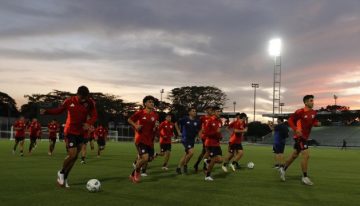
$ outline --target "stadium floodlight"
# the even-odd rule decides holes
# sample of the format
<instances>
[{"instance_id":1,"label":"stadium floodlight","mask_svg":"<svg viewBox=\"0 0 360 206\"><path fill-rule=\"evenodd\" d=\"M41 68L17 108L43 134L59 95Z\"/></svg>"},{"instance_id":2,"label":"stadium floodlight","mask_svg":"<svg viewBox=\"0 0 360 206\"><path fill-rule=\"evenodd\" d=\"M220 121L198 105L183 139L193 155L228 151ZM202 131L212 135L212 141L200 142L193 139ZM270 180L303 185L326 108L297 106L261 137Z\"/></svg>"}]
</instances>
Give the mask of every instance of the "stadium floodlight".
<instances>
[{"instance_id":1,"label":"stadium floodlight","mask_svg":"<svg viewBox=\"0 0 360 206\"><path fill-rule=\"evenodd\" d=\"M270 39L268 51L270 55L270 56L274 57L274 67L273 96L273 116L272 118L274 122L275 109L278 110L277 113L280 113L280 109L281 85L281 54L282 42L280 38L275 38L271 40Z\"/></svg>"},{"instance_id":2,"label":"stadium floodlight","mask_svg":"<svg viewBox=\"0 0 360 206\"><path fill-rule=\"evenodd\" d=\"M281 55L281 50L282 44L281 39L277 38L270 40L269 45L269 47L268 51L270 56L272 56L276 57Z\"/></svg>"}]
</instances>

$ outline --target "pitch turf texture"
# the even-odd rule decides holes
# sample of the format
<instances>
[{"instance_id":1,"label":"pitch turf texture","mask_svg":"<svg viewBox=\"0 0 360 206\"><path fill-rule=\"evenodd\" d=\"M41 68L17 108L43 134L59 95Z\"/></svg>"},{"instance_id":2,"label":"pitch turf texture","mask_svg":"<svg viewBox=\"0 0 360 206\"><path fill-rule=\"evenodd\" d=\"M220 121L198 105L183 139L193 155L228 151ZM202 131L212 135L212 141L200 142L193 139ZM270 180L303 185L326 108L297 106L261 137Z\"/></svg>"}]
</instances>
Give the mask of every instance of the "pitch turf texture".
<instances>
[{"instance_id":1,"label":"pitch turf texture","mask_svg":"<svg viewBox=\"0 0 360 206\"><path fill-rule=\"evenodd\" d=\"M301 175L299 161L297 159L287 172L287 182L280 182L278 171L272 168L273 156L271 146L244 145L245 154L240 163L244 167L249 160L255 163L255 169L248 169L243 167L240 171L224 173L218 164L213 172L214 182L205 182L203 172L194 173L192 167L196 157L199 153L201 146L196 144L194 157L190 163L190 175L176 175L175 169L183 149L180 144L174 144L169 166L170 170L165 172L160 169L163 161L161 157L151 163L148 172L149 176L142 178L141 183L135 185L129 181L128 177L132 169L131 164L135 157L135 149L132 143L117 142L108 142L106 150L101 158L97 158L94 151L89 151L87 165L81 165L79 160L74 167L69 177L70 189L59 188L56 184L56 174L65 156L64 143L57 143L54 156L47 156L48 142L40 142L37 148L31 156L26 153L24 157L12 154L11 149L14 141L0 141L0 205L5 206L12 205L16 206L23 205L31 206L40 205L48 206L57 205L84 205L88 206L95 205L209 205L335 205L358 205L360 198L360 163L360 149L354 149L342 151L337 148L310 148L310 161L309 174L315 185L307 187L300 182ZM99 193L89 193L85 187L86 181L93 178L99 179L103 187ZM286 150L286 157L293 149L288 146ZM27 149L29 144L28 140L25 144ZM223 144L223 152L227 151Z\"/></svg>"}]
</instances>

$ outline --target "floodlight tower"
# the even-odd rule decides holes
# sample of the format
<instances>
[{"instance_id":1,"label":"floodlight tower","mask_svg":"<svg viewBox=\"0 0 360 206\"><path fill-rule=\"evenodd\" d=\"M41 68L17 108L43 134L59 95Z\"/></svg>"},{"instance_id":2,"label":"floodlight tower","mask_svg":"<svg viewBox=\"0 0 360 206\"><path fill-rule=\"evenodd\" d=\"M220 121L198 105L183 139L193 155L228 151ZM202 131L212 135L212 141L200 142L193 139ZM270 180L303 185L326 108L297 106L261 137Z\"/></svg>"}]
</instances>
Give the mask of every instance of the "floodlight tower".
<instances>
[{"instance_id":1,"label":"floodlight tower","mask_svg":"<svg viewBox=\"0 0 360 206\"><path fill-rule=\"evenodd\" d=\"M280 113L280 109L281 87L281 50L282 44L281 39L277 38L275 39L270 40L269 45L269 55L273 57L274 57L274 67L273 86L273 122L274 120L274 116L277 111L278 115Z\"/></svg>"}]
</instances>

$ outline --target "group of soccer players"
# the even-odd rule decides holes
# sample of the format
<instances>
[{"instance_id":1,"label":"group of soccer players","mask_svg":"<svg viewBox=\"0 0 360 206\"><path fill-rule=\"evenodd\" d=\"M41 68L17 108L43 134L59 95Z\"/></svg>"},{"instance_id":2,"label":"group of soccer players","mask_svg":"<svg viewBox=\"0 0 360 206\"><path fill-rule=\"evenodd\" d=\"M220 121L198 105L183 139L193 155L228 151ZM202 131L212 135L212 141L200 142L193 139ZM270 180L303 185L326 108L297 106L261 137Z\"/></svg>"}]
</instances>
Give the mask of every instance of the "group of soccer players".
<instances>
[{"instance_id":1,"label":"group of soccer players","mask_svg":"<svg viewBox=\"0 0 360 206\"><path fill-rule=\"evenodd\" d=\"M165 120L159 125L159 117L155 110L154 104L155 98L151 96L146 96L143 100L144 108L134 113L128 120L129 124L132 125L135 131L135 146L137 150L137 158L134 164L134 169L129 177L132 182L138 183L143 175L147 177L146 170L148 163L158 156L164 156L163 170L168 170L168 163L171 151L171 138L174 137L174 128L176 128L178 134L181 138L181 142L184 147L184 155L182 156L176 169L177 174L188 173L188 164L194 154L194 147L197 137L202 138L203 148L194 167L196 173L200 163L203 159L204 163L203 169L206 181L212 181L211 172L215 164L222 164L222 168L226 173L230 161L233 160L230 165L233 171L239 168L239 161L243 154L243 148L241 143L243 138L243 134L247 131L247 127L246 123L247 117L245 113L241 113L236 114L236 120L231 123L228 128L232 133L229 143L228 153L224 161L220 144L222 138L221 129L223 125L220 116L222 111L220 107L214 106L209 106L205 108L207 114L198 119L196 108L192 107L188 108L188 114L174 123L171 122L172 114L167 114ZM154 153L154 144L156 135L159 134L161 153Z\"/></svg>"},{"instance_id":2,"label":"group of soccer players","mask_svg":"<svg viewBox=\"0 0 360 206\"><path fill-rule=\"evenodd\" d=\"M232 133L229 142L227 155L223 158L220 143L222 136L221 132L222 122L220 118L221 108L214 106L209 106L205 108L207 114L198 119L195 108L189 108L186 116L173 123L170 114L167 115L165 120L160 124L158 115L154 106L155 98L151 96L146 96L143 100L144 108L134 113L128 120L129 124L135 129L135 146L137 150L136 159L133 165L134 169L128 178L134 183L139 183L142 176L146 176L146 169L149 163L155 158L160 156L164 156L163 170L169 170L168 166L171 150L171 140L174 135L174 127L180 137L184 148L184 155L182 156L176 169L177 174L188 173L188 164L194 154L194 145L198 136L202 139L203 147L194 166L195 173L199 170L199 163L204 162L203 168L205 175L205 181L213 181L211 173L215 164L220 164L224 172L227 172L229 167L234 171L239 168L239 161L243 155L242 139L244 134L247 130L247 117L245 113L237 113L235 120L228 125L227 129ZM69 187L68 180L69 174L77 159L79 154L86 143L85 136L92 136L91 134L94 130L93 126L97 118L97 113L94 100L90 96L89 89L85 86L80 86L77 91L77 95L66 99L60 107L55 109L41 109L40 113L44 115L49 114L59 114L65 111L68 113L64 131L66 138L67 155L58 174L57 182L61 187ZM302 153L303 158L301 165L303 173L302 182L308 185L313 185L307 175L307 170L309 155L307 142L312 126L320 124L315 118L316 112L312 109L314 104L312 95L306 95L303 100L305 107L295 112L289 119L289 124L295 133L295 140L294 151L285 163L280 163L280 175L282 180L285 181L285 172L294 160ZM23 144L24 135L23 130L25 123L21 118L15 125L17 135L14 152L18 143ZM154 145L156 136L159 136L161 152L155 154ZM98 156L105 145L105 140L98 152ZM48 127L50 131L54 132L58 129ZM276 151L283 153L284 146ZM53 152L53 147L49 152ZM142 170L145 175L141 175ZM105 131L105 127L101 129ZM85 162L85 158L81 159Z\"/></svg>"}]
</instances>

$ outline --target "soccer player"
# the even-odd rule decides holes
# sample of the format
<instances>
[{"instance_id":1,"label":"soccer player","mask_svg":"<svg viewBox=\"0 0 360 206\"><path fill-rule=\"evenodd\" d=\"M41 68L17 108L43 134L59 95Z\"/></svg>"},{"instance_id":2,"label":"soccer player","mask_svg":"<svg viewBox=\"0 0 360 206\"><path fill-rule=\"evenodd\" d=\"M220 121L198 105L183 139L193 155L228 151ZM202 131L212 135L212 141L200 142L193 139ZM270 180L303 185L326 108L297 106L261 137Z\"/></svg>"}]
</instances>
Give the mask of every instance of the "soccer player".
<instances>
[{"instance_id":1,"label":"soccer player","mask_svg":"<svg viewBox=\"0 0 360 206\"><path fill-rule=\"evenodd\" d=\"M160 145L161 152L157 155L162 156L164 156L164 162L162 168L164 171L168 170L168 162L170 157L171 149L171 139L174 135L174 125L171 121L172 117L170 113L169 112L166 116L164 121L159 125Z\"/></svg>"},{"instance_id":2,"label":"soccer player","mask_svg":"<svg viewBox=\"0 0 360 206\"><path fill-rule=\"evenodd\" d=\"M227 166L228 166L231 159L233 159L232 164L231 162L230 166L233 171L236 171L236 169L240 169L240 166L238 162L242 157L243 155L243 148L242 143L243 137L245 132L247 132L247 127L246 123L247 115L244 113L237 113L236 116L236 120L232 122L228 125L228 129L232 129L232 134L229 141L228 152L228 154L225 159L222 168L225 171L227 171Z\"/></svg>"},{"instance_id":3,"label":"soccer player","mask_svg":"<svg viewBox=\"0 0 360 206\"><path fill-rule=\"evenodd\" d=\"M150 161L154 154L154 141L156 130L157 125L158 127L158 114L154 110L154 106L155 98L152 96L146 96L143 100L143 104L145 108L138 111L131 116L128 120L129 124L132 125L135 131L135 145L138 152L138 157L136 161L135 168L129 177L133 183L138 183L140 180L140 171L142 167L146 168L147 163Z\"/></svg>"},{"instance_id":4,"label":"soccer player","mask_svg":"<svg viewBox=\"0 0 360 206\"><path fill-rule=\"evenodd\" d=\"M198 172L198 168L199 164L203 159L206 153L205 143L206 137L202 131L203 131L204 126L207 122L213 115L213 110L211 106L206 106L205 109L206 115L200 117L201 127L201 131L200 129L199 135L202 141L202 151L199 155L195 164L194 163L194 168L195 172ZM203 168L204 172L206 169L206 165L204 162ZM208 155L205 157L208 158Z\"/></svg>"},{"instance_id":5,"label":"soccer player","mask_svg":"<svg viewBox=\"0 0 360 206\"><path fill-rule=\"evenodd\" d=\"M48 154L50 157L53 153L55 147L56 141L56 137L57 139L56 135L59 131L59 125L55 119L54 119L48 124L49 138L49 149Z\"/></svg>"},{"instance_id":6,"label":"soccer player","mask_svg":"<svg viewBox=\"0 0 360 206\"><path fill-rule=\"evenodd\" d=\"M97 157L100 157L100 153L105 149L106 142L108 139L108 131L102 124L98 124L100 125L95 129L94 134L95 137L97 141L98 146Z\"/></svg>"},{"instance_id":7,"label":"soccer player","mask_svg":"<svg viewBox=\"0 0 360 206\"><path fill-rule=\"evenodd\" d=\"M67 189L69 186L68 181L68 177L70 172L78 157L78 155L81 150L82 145L84 141L84 134L95 122L97 118L97 113L94 100L90 98L90 94L89 89L85 86L80 86L77 91L77 95L66 99L59 108L46 110L41 108L40 113L43 114L60 114L67 110L68 113L66 123L64 130L67 140L67 146L68 150L67 155L63 163L62 169L57 173L58 177L57 181L60 186L65 186ZM90 118L88 119L88 115Z\"/></svg>"},{"instance_id":8,"label":"soccer player","mask_svg":"<svg viewBox=\"0 0 360 206\"><path fill-rule=\"evenodd\" d=\"M284 159L284 155L283 155L285 147L286 139L287 138L289 137L289 130L287 125L284 121L284 119L279 117L277 120L277 124L278 123L274 128L274 138L273 151L275 155L275 168L285 167L284 166L285 161Z\"/></svg>"},{"instance_id":9,"label":"soccer player","mask_svg":"<svg viewBox=\"0 0 360 206\"><path fill-rule=\"evenodd\" d=\"M215 180L211 177L211 172L215 164L215 163L219 164L223 163L222 152L220 145L220 140L222 137L221 133L221 129L222 123L220 119L221 110L218 106L213 108L214 112L214 116L212 116L206 124L205 124L203 133L204 133L206 137L205 144L207 152L210 156L210 160L208 159L205 160L207 164L207 168L206 172L205 181L211 181ZM225 169L224 172L226 172Z\"/></svg>"},{"instance_id":10,"label":"soccer player","mask_svg":"<svg viewBox=\"0 0 360 206\"><path fill-rule=\"evenodd\" d=\"M305 107L297 110L289 117L288 121L289 125L293 130L295 134L294 137L295 142L294 146L294 150L292 154L286 162L284 167L280 167L279 171L281 180L285 182L285 172L294 160L301 154L302 156L301 167L303 174L303 176L301 180L304 184L309 185L313 185L313 183L310 179L307 174L309 157L309 152L307 143L311 130L313 126L321 126L320 122L316 118L316 112L313 108L314 104L314 95L307 95L303 97L303 101L305 105Z\"/></svg>"},{"instance_id":11,"label":"soccer player","mask_svg":"<svg viewBox=\"0 0 360 206\"><path fill-rule=\"evenodd\" d=\"M176 170L177 174L182 174L181 168L182 169L183 167L183 171L186 175L188 171L187 166L187 164L193 156L194 150L195 139L197 135L198 135L201 128L201 124L199 119L196 118L197 113L196 112L196 108L192 107L188 109L188 115L183 118L179 120L175 126L179 135L181 135L181 141L185 149L185 154L181 157L180 161Z\"/></svg>"},{"instance_id":12,"label":"soccer player","mask_svg":"<svg viewBox=\"0 0 360 206\"><path fill-rule=\"evenodd\" d=\"M39 137L40 139L41 131L41 126L37 119L35 118L33 118L31 123L30 124L28 128L30 133L30 141L29 150L29 154L31 154L33 150L35 145L36 145L36 141Z\"/></svg>"},{"instance_id":13,"label":"soccer player","mask_svg":"<svg viewBox=\"0 0 360 206\"><path fill-rule=\"evenodd\" d=\"M25 119L23 116L19 116L21 117L16 121L14 122L13 127L15 131L15 143L13 149L13 154L15 154L17 147L17 146L20 142L20 156L23 156L23 151L25 136L26 124Z\"/></svg>"}]
</instances>

